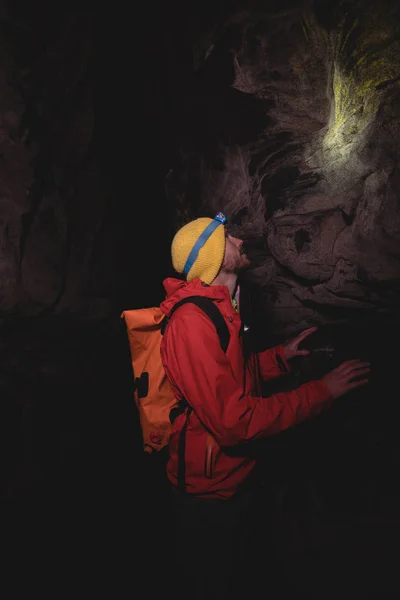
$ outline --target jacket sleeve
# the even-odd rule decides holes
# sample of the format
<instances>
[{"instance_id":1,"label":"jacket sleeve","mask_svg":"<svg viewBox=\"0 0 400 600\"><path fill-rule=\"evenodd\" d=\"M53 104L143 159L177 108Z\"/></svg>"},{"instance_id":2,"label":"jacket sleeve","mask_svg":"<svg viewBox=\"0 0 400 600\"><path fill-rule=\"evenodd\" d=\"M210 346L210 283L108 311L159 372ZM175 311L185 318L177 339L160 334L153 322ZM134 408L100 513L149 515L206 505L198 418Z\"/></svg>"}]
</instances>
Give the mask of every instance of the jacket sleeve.
<instances>
[{"instance_id":1,"label":"jacket sleeve","mask_svg":"<svg viewBox=\"0 0 400 600\"><path fill-rule=\"evenodd\" d=\"M258 360L262 379L267 380L275 378L287 373L290 372L290 367L285 356L283 344L273 348L257 353Z\"/></svg>"},{"instance_id":2,"label":"jacket sleeve","mask_svg":"<svg viewBox=\"0 0 400 600\"><path fill-rule=\"evenodd\" d=\"M275 434L320 412L324 405L328 406L332 399L326 386L320 381L307 382L294 391L278 393L266 398L243 394L242 382L236 379L227 356L216 340L215 330L208 317L198 312L191 311L175 315L169 324L169 330L164 340L165 344L164 352L168 359L164 364L167 375L176 391L190 404L205 427L213 434L220 446L231 446L257 438Z\"/></svg>"}]
</instances>

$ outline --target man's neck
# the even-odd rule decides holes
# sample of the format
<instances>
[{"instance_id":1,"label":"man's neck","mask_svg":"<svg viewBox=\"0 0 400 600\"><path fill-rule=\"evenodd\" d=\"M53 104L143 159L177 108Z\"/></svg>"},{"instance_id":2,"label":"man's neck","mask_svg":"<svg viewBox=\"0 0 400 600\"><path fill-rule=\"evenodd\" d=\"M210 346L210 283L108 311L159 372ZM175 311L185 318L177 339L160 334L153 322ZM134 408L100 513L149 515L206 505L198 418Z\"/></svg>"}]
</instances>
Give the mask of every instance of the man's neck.
<instances>
[{"instance_id":1,"label":"man's neck","mask_svg":"<svg viewBox=\"0 0 400 600\"><path fill-rule=\"evenodd\" d=\"M217 276L212 283L212 285L224 285L228 287L231 296L233 299L237 285L237 275L233 273L220 272Z\"/></svg>"}]
</instances>

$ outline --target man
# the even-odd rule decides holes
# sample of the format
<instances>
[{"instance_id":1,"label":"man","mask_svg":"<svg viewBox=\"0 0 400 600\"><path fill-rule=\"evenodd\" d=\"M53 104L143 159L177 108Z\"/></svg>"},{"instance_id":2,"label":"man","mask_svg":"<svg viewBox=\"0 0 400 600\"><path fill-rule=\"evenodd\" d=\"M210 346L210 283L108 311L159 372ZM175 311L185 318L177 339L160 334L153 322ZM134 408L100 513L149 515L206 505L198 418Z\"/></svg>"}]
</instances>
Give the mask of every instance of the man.
<instances>
[{"instance_id":1,"label":"man","mask_svg":"<svg viewBox=\"0 0 400 600\"><path fill-rule=\"evenodd\" d=\"M292 391L278 393L266 398L260 397L259 378L273 378L288 372L290 359L309 352L298 348L300 343L317 328L308 329L286 344L262 352L244 361L240 312L240 299L237 295L239 273L250 265L241 240L233 237L226 230L224 214L219 213L215 219L199 218L183 226L176 234L172 242L172 262L175 270L187 280L169 278L164 281L167 297L160 307L168 318L177 302L188 296L203 296L211 298L222 314L230 332L230 341L225 353L221 347L215 327L207 315L195 304L187 303L176 309L166 328L161 347L163 365L178 401L184 401L186 408L174 421L171 433L167 474L173 489L173 499L177 512L177 553L175 579L188 598L227 598L229 581L241 568L236 548L243 544L243 536L253 501L256 477L256 460L248 450L251 441L278 433L318 413L336 398L367 382L368 363L357 360L347 361L317 381L311 381ZM178 471L184 463L183 488L178 479Z\"/></svg>"}]
</instances>

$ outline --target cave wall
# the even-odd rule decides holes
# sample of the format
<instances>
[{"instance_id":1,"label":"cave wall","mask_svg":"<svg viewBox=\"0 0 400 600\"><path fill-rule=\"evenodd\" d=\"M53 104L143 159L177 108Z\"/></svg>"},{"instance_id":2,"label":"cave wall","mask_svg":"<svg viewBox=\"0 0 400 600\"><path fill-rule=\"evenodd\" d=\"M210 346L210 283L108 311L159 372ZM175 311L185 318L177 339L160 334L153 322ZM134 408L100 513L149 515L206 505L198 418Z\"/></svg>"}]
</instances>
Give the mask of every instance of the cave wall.
<instances>
[{"instance_id":1,"label":"cave wall","mask_svg":"<svg viewBox=\"0 0 400 600\"><path fill-rule=\"evenodd\" d=\"M160 297L160 285L152 283L169 269L168 242L177 226L196 215L224 209L234 232L245 237L255 262L247 280L258 288L255 301L260 321L268 319L271 335L289 334L312 321L322 324L345 321L349 314L397 316L399 280L398 151L398 32L399 14L395 2L337 2L227 3L220 7L205 3L190 11L176 3L160 8L159 21L143 11L143 32L125 40L116 20L84 3L73 11L66 2L52 9L43 0L34 11L24 2L2 3L2 235L0 311L2 315L75 314L83 318L102 317L130 304L151 303ZM144 231L153 231L157 262L148 250L144 261L135 261L139 281L154 269L147 295L127 277L133 256L148 242ZM121 83L141 47L147 59L135 62L130 85Z\"/></svg>"},{"instance_id":2,"label":"cave wall","mask_svg":"<svg viewBox=\"0 0 400 600\"><path fill-rule=\"evenodd\" d=\"M312 321L318 323L343 322L351 314L369 316L387 315L398 320L400 226L398 209L399 15L396 3L358 2L271 2L263 10L262 3L242 3L206 25L203 34L192 40L193 70L180 73L180 94L171 91L177 107L172 127L176 128L175 143L178 156L167 175L167 191L172 203L179 207L178 223L200 212L211 214L221 208L227 215L236 234L247 238L250 253L253 241L256 260L250 278L262 291L257 300L261 320L268 320L273 332L289 334ZM188 42L180 37L183 50ZM260 252L260 239L265 243Z\"/></svg>"},{"instance_id":3,"label":"cave wall","mask_svg":"<svg viewBox=\"0 0 400 600\"><path fill-rule=\"evenodd\" d=\"M360 356L374 362L370 386L337 403L328 415L267 443L262 451L271 483L276 547L303 592L324 584L338 567L344 581L348 557L354 561L353 583L368 563L375 589L383 579L372 575L380 544L388 547L375 574L385 573L390 592L395 585L390 568L390 538L397 532L399 492L395 475L400 458L397 430L397 354L389 350L399 336L399 117L399 9L395 1L244 1L160 4L137 7L134 19L118 4L113 11L86 3L2 1L0 5L0 385L1 497L3 504L20 506L11 537L33 554L39 535L52 547L72 545L82 562L92 552L102 564L129 561L131 556L109 550L133 545L138 517L158 500L156 478L146 479L149 466L142 463L126 336L118 315L123 309L155 304L163 297L162 278L171 273L168 244L176 228L191 218L224 210L233 233L244 237L253 265L243 281L257 346L271 345L314 323L320 329L310 342L311 356L300 360L285 385L292 386L322 374L345 358ZM163 513L154 511L152 532L145 531L143 544L150 554L162 536ZM302 567L311 561L321 578L311 583ZM33 528L32 544L26 546L26 531ZM37 517L38 510L46 522L45 533ZM140 496L139 512L132 507Z\"/></svg>"},{"instance_id":4,"label":"cave wall","mask_svg":"<svg viewBox=\"0 0 400 600\"><path fill-rule=\"evenodd\" d=\"M86 320L102 318L128 306L149 302L160 284L149 281L150 292L147 299L142 286L134 285L131 278L132 262L145 240L142 223L151 223L148 197L157 204L161 193L157 162L158 151L151 103L146 96L157 86L157 65L150 52L146 61L132 69L139 51L145 42L144 35L131 36L131 25L86 2L75 8L65 1L53 6L44 0L33 7L26 2L1 2L1 99L2 165L1 188L2 224L0 313L5 320L8 316L73 315ZM139 79L154 68L154 81L146 85L145 94L139 96L132 73ZM135 261L139 281L152 266L152 253L147 252L146 261ZM153 155L154 163L137 155L139 149L147 156ZM166 216L161 201L158 214L162 220ZM153 223L155 241L159 233L159 224ZM158 264L165 264L165 257L158 257Z\"/></svg>"}]
</instances>

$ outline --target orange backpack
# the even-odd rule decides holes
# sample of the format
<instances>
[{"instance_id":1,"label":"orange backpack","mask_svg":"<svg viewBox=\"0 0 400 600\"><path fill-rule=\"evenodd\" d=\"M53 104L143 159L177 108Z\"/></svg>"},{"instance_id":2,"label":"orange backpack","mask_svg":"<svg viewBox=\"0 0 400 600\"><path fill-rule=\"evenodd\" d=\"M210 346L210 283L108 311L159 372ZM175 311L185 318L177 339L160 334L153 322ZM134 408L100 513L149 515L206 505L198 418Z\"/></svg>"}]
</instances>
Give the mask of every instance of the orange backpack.
<instances>
[{"instance_id":1,"label":"orange backpack","mask_svg":"<svg viewBox=\"0 0 400 600\"><path fill-rule=\"evenodd\" d=\"M183 403L178 404L165 373L161 359L160 350L161 339L166 326L175 310L185 303L190 302L195 304L203 310L213 322L218 334L221 346L225 353L229 343L229 331L221 312L210 298L199 296L192 296L183 299L174 306L173 310L168 318L162 313L159 307L125 310L120 316L125 320L130 349L134 381L134 399L139 412L140 423L143 439L143 448L145 452L150 453L157 452L168 444L171 427L171 411L177 415L184 408Z\"/></svg>"}]
</instances>

